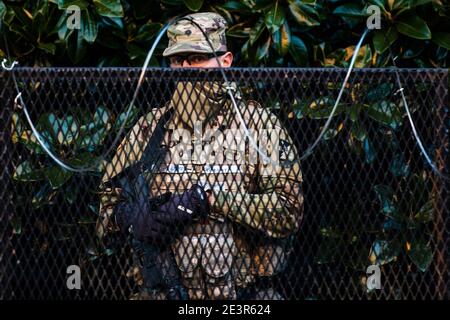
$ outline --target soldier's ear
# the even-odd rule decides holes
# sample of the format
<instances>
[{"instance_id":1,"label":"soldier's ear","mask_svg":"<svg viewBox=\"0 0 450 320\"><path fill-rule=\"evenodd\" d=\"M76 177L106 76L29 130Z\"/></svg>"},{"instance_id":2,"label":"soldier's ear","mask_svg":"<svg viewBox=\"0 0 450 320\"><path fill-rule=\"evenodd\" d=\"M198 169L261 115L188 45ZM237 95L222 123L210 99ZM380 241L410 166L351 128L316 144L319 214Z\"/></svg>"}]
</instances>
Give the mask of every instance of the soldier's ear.
<instances>
[{"instance_id":1,"label":"soldier's ear","mask_svg":"<svg viewBox=\"0 0 450 320\"><path fill-rule=\"evenodd\" d=\"M227 52L221 57L221 61L222 67L227 68L232 66L233 58L233 54L231 52Z\"/></svg>"}]
</instances>

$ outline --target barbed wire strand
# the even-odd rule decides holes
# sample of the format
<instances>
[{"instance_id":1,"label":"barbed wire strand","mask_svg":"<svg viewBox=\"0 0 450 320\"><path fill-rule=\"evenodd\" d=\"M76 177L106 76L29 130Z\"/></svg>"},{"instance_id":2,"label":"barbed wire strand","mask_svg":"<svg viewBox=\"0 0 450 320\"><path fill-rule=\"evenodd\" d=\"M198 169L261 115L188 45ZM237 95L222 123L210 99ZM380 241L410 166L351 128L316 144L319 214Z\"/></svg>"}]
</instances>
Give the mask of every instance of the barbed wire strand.
<instances>
[{"instance_id":1,"label":"barbed wire strand","mask_svg":"<svg viewBox=\"0 0 450 320\"><path fill-rule=\"evenodd\" d=\"M441 172L433 162L427 151L425 149L417 131L413 118L404 93L404 88L401 81L400 75L398 71L398 68L395 61L396 59L393 54L391 48L388 48L389 54L389 59L391 57L394 68L394 72L396 76L396 80L399 88L398 91L400 92L406 113L411 127L412 133L419 148L423 156L430 166L432 170L439 176L446 180L450 180L450 177Z\"/></svg>"},{"instance_id":2,"label":"barbed wire strand","mask_svg":"<svg viewBox=\"0 0 450 320\"><path fill-rule=\"evenodd\" d=\"M190 21L200 30L207 41L212 50L218 64L223 77L226 83L226 88L239 119L246 135L253 147L263 158L265 162L269 162L274 166L280 165L271 159L263 152L259 148L250 133L240 112L234 97L233 92L229 84L229 82L212 44L208 36L201 26L191 19L187 18L180 18ZM337 98L325 124L316 140L297 161L301 161L313 153L312 152L316 147L327 130L330 124L341 98L346 86L354 65L363 41L370 29L366 29L358 42L355 48L352 59L345 78Z\"/></svg>"},{"instance_id":3,"label":"barbed wire strand","mask_svg":"<svg viewBox=\"0 0 450 320\"><path fill-rule=\"evenodd\" d=\"M367 35L370 29L366 28L359 41L354 51L352 59L342 86L339 93L332 110L329 115L327 120L319 135L313 144L307 149L302 157L299 159L302 160L309 156L316 147L321 140L323 136L328 129L341 98L351 73L363 41L366 35Z\"/></svg>"},{"instance_id":4,"label":"barbed wire strand","mask_svg":"<svg viewBox=\"0 0 450 320\"><path fill-rule=\"evenodd\" d=\"M167 24L161 31L148 53L145 61L142 67L139 79L132 99L130 103L121 126L113 141L107 151L98 157L100 159L95 164L88 166L82 166L78 167L72 166L62 160L48 148L43 138L36 128L31 118L26 105L24 102L18 83L13 70L14 66L18 62L14 61L9 68L5 68L6 70L11 71L12 76L15 87L18 93L14 100L14 104L24 111L25 116L29 124L32 131L40 145L53 161L61 167L69 171L81 173L85 172L96 171L102 160L106 159L109 154L115 149L124 131L130 115L131 111L140 89L144 81L144 77L149 63L159 41L168 27ZM8 45L5 33L3 32L6 53L9 61L10 55ZM0 21L0 31L2 27L2 21ZM3 66L5 61L3 61L1 66Z\"/></svg>"},{"instance_id":5,"label":"barbed wire strand","mask_svg":"<svg viewBox=\"0 0 450 320\"><path fill-rule=\"evenodd\" d=\"M206 32L192 19L184 17L177 18L168 23L161 29L148 53L142 68L138 83L131 102L126 112L125 119L122 124L119 131L110 147L100 158L105 159L110 152L114 149L124 131L128 119L140 88L143 82L146 70L150 61L159 42L171 24L184 19L189 21L200 30L211 48L226 84L226 88L239 119L246 135L255 150L262 156L265 161L277 166L257 145L250 133L240 112L238 107L227 77L219 58ZM8 69L4 66L5 60L3 60L2 65L4 69L12 71L12 75L15 86L18 93L14 101L15 105L19 105L17 100L20 100L20 106L23 110L30 126L40 145L51 158L59 165L68 171L79 172L95 171L99 163L85 167L74 167L69 165L55 155L46 145L44 141L34 125L22 97L13 69L17 63L15 60ZM311 155L318 144L322 139L330 124L346 86L363 41L369 30L366 28L359 41L354 51L353 56L337 98L324 126L313 144L309 146L303 155L298 160L302 160ZM434 172L447 179L437 168L431 160L422 143L419 137L406 100L401 83L400 78L391 49L389 47L389 54L392 59L395 70L398 85L415 139L422 153ZM9 60L10 57L8 46L5 34L3 34L5 43L5 48ZM0 20L0 30L2 25Z\"/></svg>"}]
</instances>

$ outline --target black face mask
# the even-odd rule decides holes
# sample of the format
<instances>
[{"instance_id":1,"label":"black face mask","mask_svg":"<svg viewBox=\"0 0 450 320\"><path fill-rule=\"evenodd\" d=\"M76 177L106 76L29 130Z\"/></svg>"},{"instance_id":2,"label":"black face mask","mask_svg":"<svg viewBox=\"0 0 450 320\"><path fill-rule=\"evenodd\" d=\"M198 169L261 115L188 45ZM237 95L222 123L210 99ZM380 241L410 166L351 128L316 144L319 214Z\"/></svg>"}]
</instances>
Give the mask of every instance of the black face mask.
<instances>
[{"instance_id":1,"label":"black face mask","mask_svg":"<svg viewBox=\"0 0 450 320\"><path fill-rule=\"evenodd\" d=\"M171 102L176 112L176 117L190 128L194 128L195 123L200 122L203 126L210 120L221 110L229 105L230 105L227 90L224 84L217 82L179 82L172 97Z\"/></svg>"}]
</instances>

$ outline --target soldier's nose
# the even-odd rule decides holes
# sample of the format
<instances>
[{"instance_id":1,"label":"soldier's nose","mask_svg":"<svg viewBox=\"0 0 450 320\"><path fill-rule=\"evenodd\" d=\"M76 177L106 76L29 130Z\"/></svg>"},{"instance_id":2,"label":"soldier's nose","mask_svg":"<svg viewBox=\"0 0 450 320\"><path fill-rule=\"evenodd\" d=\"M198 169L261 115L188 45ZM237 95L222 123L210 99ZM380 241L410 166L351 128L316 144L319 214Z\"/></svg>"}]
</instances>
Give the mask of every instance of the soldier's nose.
<instances>
[{"instance_id":1,"label":"soldier's nose","mask_svg":"<svg viewBox=\"0 0 450 320\"><path fill-rule=\"evenodd\" d=\"M187 59L184 59L182 65L182 67L190 67L190 65Z\"/></svg>"}]
</instances>

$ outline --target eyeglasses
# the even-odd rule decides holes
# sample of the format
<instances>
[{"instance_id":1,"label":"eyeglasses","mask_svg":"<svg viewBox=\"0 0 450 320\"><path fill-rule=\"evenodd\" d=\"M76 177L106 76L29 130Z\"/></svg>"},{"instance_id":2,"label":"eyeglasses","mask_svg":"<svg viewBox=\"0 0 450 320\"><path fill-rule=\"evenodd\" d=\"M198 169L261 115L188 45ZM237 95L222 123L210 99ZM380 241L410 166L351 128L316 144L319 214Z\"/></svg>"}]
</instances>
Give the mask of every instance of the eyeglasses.
<instances>
[{"instance_id":1,"label":"eyeglasses","mask_svg":"<svg viewBox=\"0 0 450 320\"><path fill-rule=\"evenodd\" d=\"M215 57L215 56L219 57L224 54L226 53L223 52L216 52L216 55L212 53L198 53L194 54L176 55L170 56L169 60L171 65L177 66L181 66L185 60L187 61L190 66L204 63Z\"/></svg>"}]
</instances>

